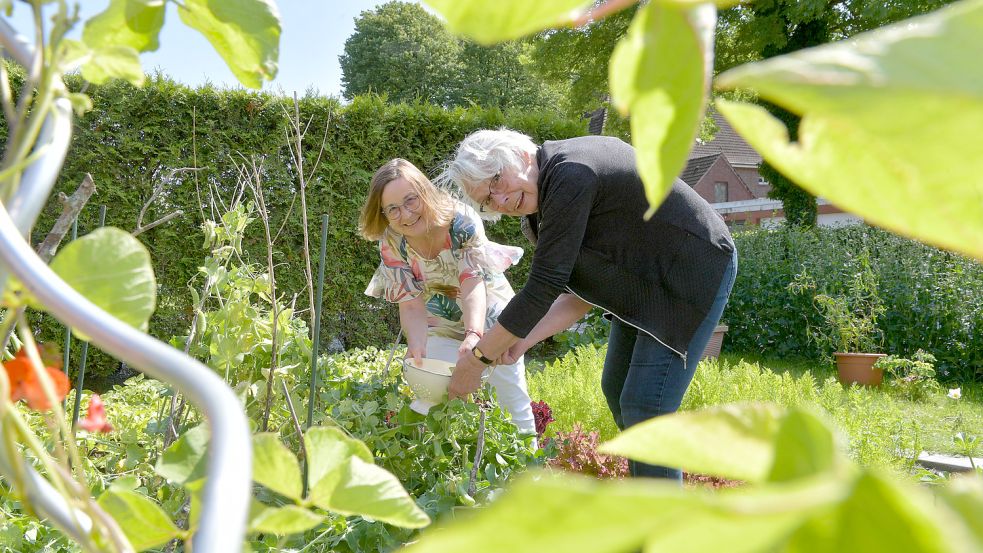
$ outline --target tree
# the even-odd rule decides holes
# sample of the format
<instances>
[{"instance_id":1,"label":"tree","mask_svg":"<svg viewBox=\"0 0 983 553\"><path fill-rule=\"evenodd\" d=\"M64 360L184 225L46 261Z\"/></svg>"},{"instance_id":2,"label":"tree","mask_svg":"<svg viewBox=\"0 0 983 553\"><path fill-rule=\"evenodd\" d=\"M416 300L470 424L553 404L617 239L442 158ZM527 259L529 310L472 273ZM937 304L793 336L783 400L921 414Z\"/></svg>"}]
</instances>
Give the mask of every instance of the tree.
<instances>
[{"instance_id":1,"label":"tree","mask_svg":"<svg viewBox=\"0 0 983 553\"><path fill-rule=\"evenodd\" d=\"M393 1L361 13L356 21L355 32L345 41L344 54L339 57L342 70L343 96L350 100L356 95L370 92L385 93L394 102L419 100L441 105L449 105L455 94L449 83L455 83L459 70L459 55L461 47L459 41L447 31L436 17L428 13L419 5Z\"/></svg>"},{"instance_id":2,"label":"tree","mask_svg":"<svg viewBox=\"0 0 983 553\"><path fill-rule=\"evenodd\" d=\"M530 45L523 41L507 42L488 47L452 36L437 18L425 11L420 5L393 1L361 14L356 23L355 31L346 41L345 52L340 58L343 75L344 96L349 99L356 95L370 92L383 93L393 102L420 100L449 107L475 105L504 109L545 110L556 111L564 102L564 95L553 86L543 82L534 75L528 66Z\"/></svg>"},{"instance_id":3,"label":"tree","mask_svg":"<svg viewBox=\"0 0 983 553\"><path fill-rule=\"evenodd\" d=\"M608 71L610 58L616 44L626 33L629 25L638 9L636 5L586 26L545 31L534 38L532 55L534 71L544 79L567 93L567 114L579 116L603 106L608 108ZM625 135L627 127L623 121L616 128L623 128ZM609 109L609 117L616 117L616 113Z\"/></svg>"},{"instance_id":4,"label":"tree","mask_svg":"<svg viewBox=\"0 0 983 553\"><path fill-rule=\"evenodd\" d=\"M721 13L716 35L715 74L740 64L781 55L838 40L909 17L934 10L950 0L896 0L889 2L869 0L762 0L749 5L738 5ZM773 185L768 197L782 201L787 221L792 225L814 226L818 217L815 197L796 185L766 162L762 162L760 174ZM796 141L800 118L778 106L762 102L769 111L786 125L791 139Z\"/></svg>"},{"instance_id":5,"label":"tree","mask_svg":"<svg viewBox=\"0 0 983 553\"><path fill-rule=\"evenodd\" d=\"M952 0L893 0L888 2L872 0L759 0L721 11L716 31L715 74L742 64L779 55L841 39L937 8ZM569 113L580 115L606 105L608 82L609 59L617 42L625 35L638 6L630 8L584 27L544 31L536 37L533 58L536 62L536 71L547 81L567 86ZM783 202L787 219L793 224L814 225L817 217L815 198L795 185L767 164L762 164L761 173L772 185L770 196ZM792 137L797 133L798 117L770 104L767 109L786 124ZM604 132L627 137L627 127L614 111L609 111L609 124ZM712 123L708 117L700 134L712 134ZM604 3L596 0L595 6Z\"/></svg>"},{"instance_id":6,"label":"tree","mask_svg":"<svg viewBox=\"0 0 983 553\"><path fill-rule=\"evenodd\" d=\"M496 107L502 109L562 109L566 100L562 90L539 79L529 67L532 45L525 41L512 41L486 47L467 40L461 40L460 64L462 69L458 76L455 104L465 106L473 103L485 107Z\"/></svg>"}]
</instances>

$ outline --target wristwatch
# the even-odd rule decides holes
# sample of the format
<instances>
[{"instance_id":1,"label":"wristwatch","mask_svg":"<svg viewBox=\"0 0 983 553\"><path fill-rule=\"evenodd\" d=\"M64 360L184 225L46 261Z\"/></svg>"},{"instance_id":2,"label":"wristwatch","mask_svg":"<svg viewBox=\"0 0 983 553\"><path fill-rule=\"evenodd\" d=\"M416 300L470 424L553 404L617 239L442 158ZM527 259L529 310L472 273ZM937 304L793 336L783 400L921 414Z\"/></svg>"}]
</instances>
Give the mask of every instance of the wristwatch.
<instances>
[{"instance_id":1,"label":"wristwatch","mask_svg":"<svg viewBox=\"0 0 983 553\"><path fill-rule=\"evenodd\" d=\"M471 351L475 358L485 365L492 365L495 363L494 360L487 358L480 350L477 346L471 347Z\"/></svg>"}]
</instances>

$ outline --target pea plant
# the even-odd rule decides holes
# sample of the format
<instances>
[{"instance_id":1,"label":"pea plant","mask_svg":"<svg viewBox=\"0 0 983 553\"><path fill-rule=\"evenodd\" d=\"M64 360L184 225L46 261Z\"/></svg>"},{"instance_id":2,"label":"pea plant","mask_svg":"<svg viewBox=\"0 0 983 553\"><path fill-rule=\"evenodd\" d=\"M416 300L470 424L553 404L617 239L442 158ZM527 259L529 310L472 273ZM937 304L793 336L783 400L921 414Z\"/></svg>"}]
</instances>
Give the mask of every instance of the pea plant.
<instances>
[{"instance_id":1,"label":"pea plant","mask_svg":"<svg viewBox=\"0 0 983 553\"><path fill-rule=\"evenodd\" d=\"M84 461L60 403L68 393L68 377L37 348L25 318L26 309L48 310L30 291L41 290L60 305L67 296L73 305L59 312L75 317L77 308L98 310L97 319L78 316L86 328L73 328L77 338L88 341L94 319L113 327L120 320L144 332L156 301L156 285L147 251L130 233L105 227L65 247L51 262L51 271L21 283L3 273L5 313L0 328L5 348L13 328L18 328L21 347L0 372L0 473L30 511L37 506L86 551L133 551L159 547L178 538L203 550L238 551L246 506L233 502L233 512L206 511L205 501L223 494L225 502L248 494L248 480L237 481L252 466L251 477L272 500L251 510L249 532L271 535L293 534L316 525L329 514L359 515L413 529L430 523L392 474L377 466L363 444L336 429L312 428L294 438L304 444L304 476L295 455L281 443L277 434L259 433L253 440L254 462L246 442L235 467L214 467L207 473L206 449L234 443L226 431L240 432L235 416L221 412L233 395L215 379L204 379L218 400L210 400L201 379L183 381L211 411L212 436L204 426L178 430L173 407L165 425L177 440L169 444L154 466L157 480L115 474L90 488L87 472L98 464ZM28 234L41 203L32 187L52 185L52 156L60 164L70 134L66 104L83 113L92 106L85 94L69 92L62 76L78 69L84 79L97 84L119 77L139 86L144 78L138 53L156 49L166 7L166 1L112 0L106 10L84 23L81 41L66 37L79 22L77 7L63 0L35 0L23 3L34 14L35 47L23 45L8 27L1 28L5 50L28 68L24 88L14 97L5 65L0 65L0 100L10 133L0 172L0 201L12 211L0 213L4 234ZM269 0L186 0L176 3L181 21L205 35L243 84L255 87L275 75L280 23L275 5ZM251 326L254 350L231 352L228 336L242 322L221 309L210 321L221 337L215 356L226 377L250 385L254 372L241 366L250 353L262 360L262 312ZM217 261L205 268L206 279L218 294L235 296L234 307L246 309L252 294L266 291L261 282L248 285L250 266L224 272ZM133 332L98 329L104 343L114 333L116 353L128 351L118 338L125 335L188 369L194 364ZM91 396L87 415L77 428L92 433L113 431L100 398ZM31 410L42 412L49 439L42 439L15 404L23 400ZM291 326L289 310L277 310L275 294L268 293L274 307L272 325L274 335L281 316L287 319L284 327L306 336L304 325ZM187 353L199 330L203 335L210 320L202 313L200 324L184 341ZM140 459L144 443L126 444L126 456ZM51 287L53 279L69 285L80 298ZM231 527L205 529L206 513L213 524L224 519ZM156 501L177 509L183 519L176 521ZM0 8L9 14L16 6L10 1L0 2ZM271 362L269 383L279 366ZM240 212L232 227L244 226ZM160 362L143 358L146 367ZM18 276L35 276L22 268ZM42 176L34 169L43 161ZM98 319L107 314L116 320Z\"/></svg>"}]
</instances>

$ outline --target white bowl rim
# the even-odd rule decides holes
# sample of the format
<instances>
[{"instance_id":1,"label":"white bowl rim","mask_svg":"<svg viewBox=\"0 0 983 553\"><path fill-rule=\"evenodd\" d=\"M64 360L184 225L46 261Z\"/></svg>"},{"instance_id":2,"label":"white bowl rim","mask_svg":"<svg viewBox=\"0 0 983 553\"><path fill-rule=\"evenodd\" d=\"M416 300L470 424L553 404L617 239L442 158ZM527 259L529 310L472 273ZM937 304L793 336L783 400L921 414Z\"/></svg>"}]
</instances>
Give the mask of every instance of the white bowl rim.
<instances>
[{"instance_id":1,"label":"white bowl rim","mask_svg":"<svg viewBox=\"0 0 983 553\"><path fill-rule=\"evenodd\" d=\"M453 372L454 365L452 363L438 359L428 358L422 358L423 366L417 366L413 364L411 358L404 358L403 361L404 368L407 367L429 374L446 378L450 378L451 374L445 374L426 367L426 362L429 361L447 365L448 372Z\"/></svg>"}]
</instances>

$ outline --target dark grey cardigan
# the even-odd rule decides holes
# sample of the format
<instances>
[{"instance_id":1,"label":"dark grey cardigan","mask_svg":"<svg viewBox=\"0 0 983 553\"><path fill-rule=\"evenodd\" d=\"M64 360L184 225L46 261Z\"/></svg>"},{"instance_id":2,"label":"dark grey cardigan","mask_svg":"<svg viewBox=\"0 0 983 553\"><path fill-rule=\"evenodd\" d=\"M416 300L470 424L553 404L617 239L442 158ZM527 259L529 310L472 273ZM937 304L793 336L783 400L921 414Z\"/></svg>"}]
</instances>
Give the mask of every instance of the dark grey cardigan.
<instances>
[{"instance_id":1,"label":"dark grey cardigan","mask_svg":"<svg viewBox=\"0 0 983 553\"><path fill-rule=\"evenodd\" d=\"M513 334L524 338L562 292L570 291L628 323L643 330L683 356L696 329L708 313L735 247L723 219L690 187L677 178L666 200L649 221L642 220L648 205L637 171L634 148L617 138L594 136L547 142L538 150L538 212L527 219L536 239L536 248L527 284L508 305L497 321Z\"/></svg>"}]
</instances>

